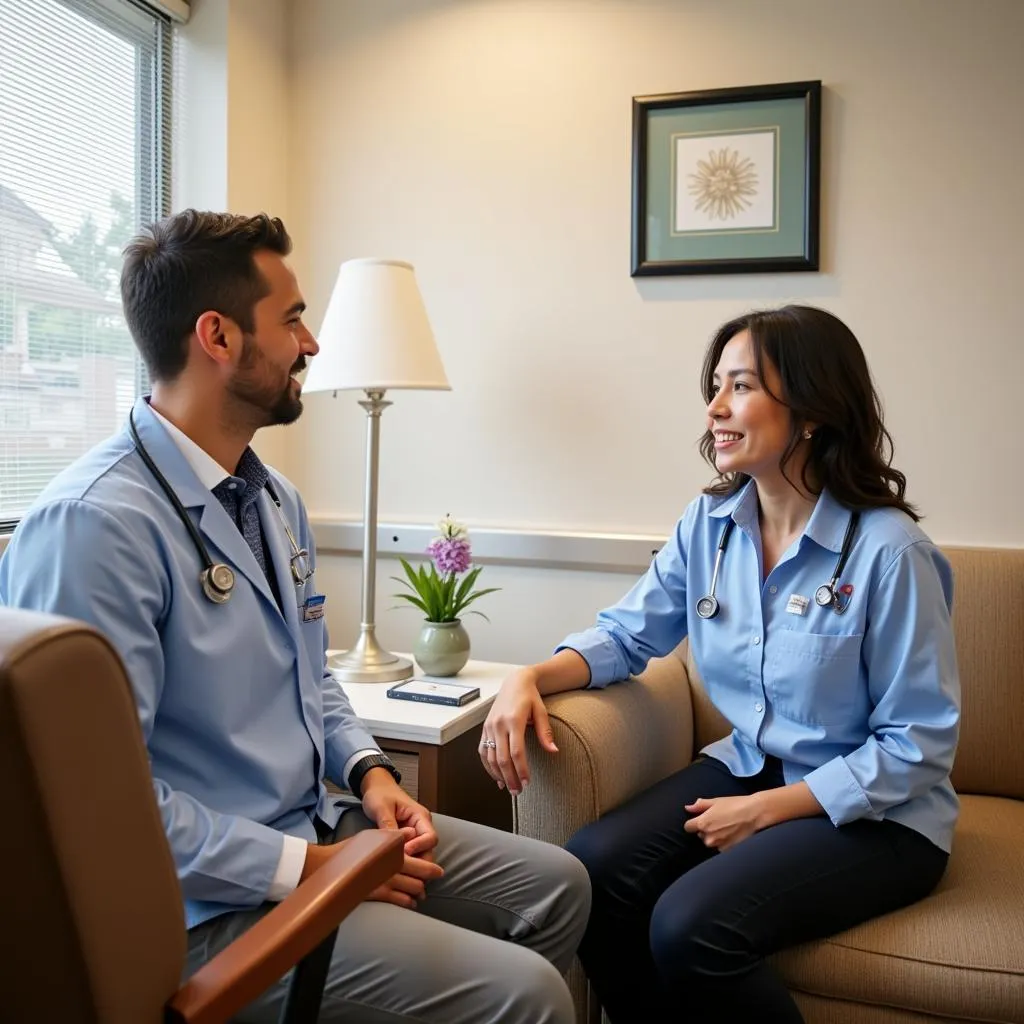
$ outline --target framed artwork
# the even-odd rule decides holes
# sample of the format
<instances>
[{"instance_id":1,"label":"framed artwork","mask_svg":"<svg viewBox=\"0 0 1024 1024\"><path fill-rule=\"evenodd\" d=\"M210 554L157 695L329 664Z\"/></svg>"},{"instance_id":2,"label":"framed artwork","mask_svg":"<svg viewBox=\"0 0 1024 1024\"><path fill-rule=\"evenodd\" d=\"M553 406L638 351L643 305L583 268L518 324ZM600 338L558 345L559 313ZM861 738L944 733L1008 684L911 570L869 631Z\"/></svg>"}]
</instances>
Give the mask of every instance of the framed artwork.
<instances>
[{"instance_id":1,"label":"framed artwork","mask_svg":"<svg viewBox=\"0 0 1024 1024\"><path fill-rule=\"evenodd\" d=\"M811 81L638 97L633 98L632 198L632 276L817 271L819 266L819 228L821 81Z\"/></svg>"}]
</instances>

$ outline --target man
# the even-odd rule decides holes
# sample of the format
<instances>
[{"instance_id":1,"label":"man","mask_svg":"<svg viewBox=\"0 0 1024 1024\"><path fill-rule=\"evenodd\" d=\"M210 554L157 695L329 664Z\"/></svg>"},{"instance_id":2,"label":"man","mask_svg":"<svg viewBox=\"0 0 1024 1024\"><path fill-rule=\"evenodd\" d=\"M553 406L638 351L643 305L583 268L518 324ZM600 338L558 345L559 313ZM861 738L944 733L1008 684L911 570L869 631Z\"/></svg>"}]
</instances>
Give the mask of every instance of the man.
<instances>
[{"instance_id":1,"label":"man","mask_svg":"<svg viewBox=\"0 0 1024 1024\"><path fill-rule=\"evenodd\" d=\"M332 1022L570 1022L572 1005L562 978L587 921L590 885L580 864L556 847L430 813L410 798L326 667L322 596L316 593L314 547L304 506L289 482L263 465L248 445L258 427L293 422L302 411L297 374L319 347L301 319L305 304L286 258L292 245L280 220L185 211L151 228L128 246L120 285L126 319L153 381L152 396L136 403L125 430L92 450L52 482L21 523L0 565L0 601L89 621L111 638L125 663L136 697L160 808L184 895L189 933L189 973L227 945L332 855L332 845L363 827L404 830L405 867L341 924L320 1018ZM279 984L239 1019L256 1022L275 1020L285 989ZM324 777L349 786L362 802L349 808L327 794Z\"/></svg>"}]
</instances>

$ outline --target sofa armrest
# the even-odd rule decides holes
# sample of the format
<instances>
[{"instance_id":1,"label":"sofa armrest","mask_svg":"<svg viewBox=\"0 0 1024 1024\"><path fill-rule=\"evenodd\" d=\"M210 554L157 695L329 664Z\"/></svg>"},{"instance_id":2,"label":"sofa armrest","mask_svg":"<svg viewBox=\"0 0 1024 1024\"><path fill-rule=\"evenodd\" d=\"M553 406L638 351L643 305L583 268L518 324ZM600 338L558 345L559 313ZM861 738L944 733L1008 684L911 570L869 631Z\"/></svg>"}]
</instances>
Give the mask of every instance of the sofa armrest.
<instances>
[{"instance_id":1,"label":"sofa armrest","mask_svg":"<svg viewBox=\"0 0 1024 1024\"><path fill-rule=\"evenodd\" d=\"M541 749L531 729L528 733L527 746L532 781L513 803L513 829L518 833L562 846L574 832L690 762L693 754L693 717L688 676L679 651L651 661L642 676L598 690L579 690L554 695L546 701L558 754L548 754Z\"/></svg>"}]
</instances>

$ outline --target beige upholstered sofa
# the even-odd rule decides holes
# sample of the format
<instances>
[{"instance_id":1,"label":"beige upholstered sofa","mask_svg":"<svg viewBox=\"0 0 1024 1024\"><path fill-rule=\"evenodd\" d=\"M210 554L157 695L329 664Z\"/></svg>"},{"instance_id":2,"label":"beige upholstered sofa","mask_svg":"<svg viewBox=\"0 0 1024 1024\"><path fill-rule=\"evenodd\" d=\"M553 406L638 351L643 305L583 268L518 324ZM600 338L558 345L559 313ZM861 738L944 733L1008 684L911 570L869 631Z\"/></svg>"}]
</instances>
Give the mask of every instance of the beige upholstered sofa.
<instances>
[{"instance_id":1,"label":"beige upholstered sofa","mask_svg":"<svg viewBox=\"0 0 1024 1024\"><path fill-rule=\"evenodd\" d=\"M962 736L952 779L963 802L949 867L940 887L923 902L832 937L781 953L775 960L810 1024L902 1024L957 1021L1024 1022L1024 550L947 549L956 577L954 619L963 694ZM561 844L577 829L688 762L700 747L726 731L725 723L708 703L684 642L674 654L651 663L641 678L605 689L558 695L548 700L559 756L544 755L531 738L532 783L515 804L515 831ZM597 1020L598 1011L577 966L571 979L580 1022Z\"/></svg>"}]
</instances>

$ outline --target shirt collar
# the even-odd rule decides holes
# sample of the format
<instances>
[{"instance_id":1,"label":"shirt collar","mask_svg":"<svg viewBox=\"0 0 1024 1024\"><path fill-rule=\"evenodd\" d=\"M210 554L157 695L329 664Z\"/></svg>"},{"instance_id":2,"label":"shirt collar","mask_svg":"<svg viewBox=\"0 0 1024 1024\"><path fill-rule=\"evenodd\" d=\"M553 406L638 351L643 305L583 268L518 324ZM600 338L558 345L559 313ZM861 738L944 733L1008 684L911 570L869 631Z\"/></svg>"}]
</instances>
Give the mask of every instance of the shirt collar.
<instances>
[{"instance_id":1,"label":"shirt collar","mask_svg":"<svg viewBox=\"0 0 1024 1024\"><path fill-rule=\"evenodd\" d=\"M839 503L826 488L822 490L802 534L822 547L837 553L841 551L843 540L850 516L850 510ZM708 512L709 516L719 518L731 516L738 526L750 527L757 522L758 510L756 488L752 480L748 480L739 490L724 499Z\"/></svg>"},{"instance_id":2,"label":"shirt collar","mask_svg":"<svg viewBox=\"0 0 1024 1024\"><path fill-rule=\"evenodd\" d=\"M756 490L753 480L749 480L736 491L722 500L707 513L711 516L717 518L724 518L731 515L738 525L747 525L752 521L756 521L758 508Z\"/></svg>"},{"instance_id":3,"label":"shirt collar","mask_svg":"<svg viewBox=\"0 0 1024 1024\"><path fill-rule=\"evenodd\" d=\"M203 449L177 427L162 415L149 404L149 410L165 429L178 448L185 459L204 487L211 490L226 479L233 475L226 470Z\"/></svg>"},{"instance_id":4,"label":"shirt collar","mask_svg":"<svg viewBox=\"0 0 1024 1024\"><path fill-rule=\"evenodd\" d=\"M821 493L804 530L804 535L828 550L838 553L842 550L844 536L850 520L851 511L836 500L826 488Z\"/></svg>"}]
</instances>

